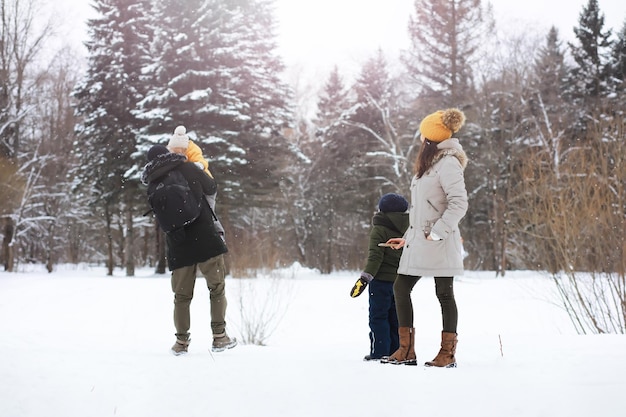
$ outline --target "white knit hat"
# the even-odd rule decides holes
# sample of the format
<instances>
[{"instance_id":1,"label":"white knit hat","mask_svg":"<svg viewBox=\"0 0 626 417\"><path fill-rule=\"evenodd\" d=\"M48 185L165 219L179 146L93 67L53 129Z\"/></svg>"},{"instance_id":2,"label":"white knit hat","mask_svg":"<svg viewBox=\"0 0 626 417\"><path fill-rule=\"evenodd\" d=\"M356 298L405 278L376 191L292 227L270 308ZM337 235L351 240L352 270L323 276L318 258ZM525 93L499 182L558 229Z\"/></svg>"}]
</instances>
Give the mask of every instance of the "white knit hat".
<instances>
[{"instance_id":1,"label":"white knit hat","mask_svg":"<svg viewBox=\"0 0 626 417\"><path fill-rule=\"evenodd\" d=\"M174 133L170 139L168 145L168 147L170 150L174 148L182 148L186 149L189 143L189 139L186 133L186 129L183 125L176 127Z\"/></svg>"}]
</instances>

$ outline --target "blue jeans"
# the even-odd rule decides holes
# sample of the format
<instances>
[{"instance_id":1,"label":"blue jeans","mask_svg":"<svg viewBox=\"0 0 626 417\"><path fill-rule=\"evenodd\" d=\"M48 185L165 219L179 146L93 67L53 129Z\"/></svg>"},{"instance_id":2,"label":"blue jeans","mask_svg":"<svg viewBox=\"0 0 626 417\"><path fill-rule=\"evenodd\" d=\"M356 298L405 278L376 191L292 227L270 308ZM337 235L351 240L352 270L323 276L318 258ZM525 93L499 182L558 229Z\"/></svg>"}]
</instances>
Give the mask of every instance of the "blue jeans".
<instances>
[{"instance_id":1,"label":"blue jeans","mask_svg":"<svg viewBox=\"0 0 626 417\"><path fill-rule=\"evenodd\" d=\"M369 302L370 354L372 358L377 359L385 356L389 356L399 348L398 323L393 288L394 283L375 279L369 283Z\"/></svg>"}]
</instances>

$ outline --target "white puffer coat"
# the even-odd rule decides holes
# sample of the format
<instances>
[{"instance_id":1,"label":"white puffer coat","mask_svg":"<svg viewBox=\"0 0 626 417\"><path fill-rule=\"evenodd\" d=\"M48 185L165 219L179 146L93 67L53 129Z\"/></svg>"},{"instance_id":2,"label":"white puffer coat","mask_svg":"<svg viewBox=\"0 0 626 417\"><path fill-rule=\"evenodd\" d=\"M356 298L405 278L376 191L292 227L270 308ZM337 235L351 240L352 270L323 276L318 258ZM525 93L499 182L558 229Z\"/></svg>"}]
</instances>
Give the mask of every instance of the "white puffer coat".
<instances>
[{"instance_id":1,"label":"white puffer coat","mask_svg":"<svg viewBox=\"0 0 626 417\"><path fill-rule=\"evenodd\" d=\"M466 213L468 206L468 200L463 173L467 163L467 157L457 139L453 138L442 141L437 146L441 151L436 155L432 168L419 179L414 177L411 184L411 202L409 210L410 225L404 235L405 243L398 270L399 274L414 276L431 276L444 277L462 275L464 270L463 265L462 242L458 225ZM431 231L443 239L438 241L426 240Z\"/></svg>"}]
</instances>

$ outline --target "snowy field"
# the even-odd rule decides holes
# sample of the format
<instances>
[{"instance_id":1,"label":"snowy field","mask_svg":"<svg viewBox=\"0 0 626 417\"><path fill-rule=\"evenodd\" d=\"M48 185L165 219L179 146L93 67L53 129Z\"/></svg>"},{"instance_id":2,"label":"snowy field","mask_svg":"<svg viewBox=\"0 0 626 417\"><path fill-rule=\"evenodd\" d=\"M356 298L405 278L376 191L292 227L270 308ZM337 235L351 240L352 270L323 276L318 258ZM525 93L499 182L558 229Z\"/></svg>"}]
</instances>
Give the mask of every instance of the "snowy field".
<instances>
[{"instance_id":1,"label":"snowy field","mask_svg":"<svg viewBox=\"0 0 626 417\"><path fill-rule=\"evenodd\" d=\"M458 369L423 368L422 362L433 359L438 350L441 320L432 278L423 278L414 289L417 367L386 365L361 361L368 352L367 294L352 300L348 293L359 273L345 272L324 276L297 266L256 279L227 279L229 334L240 339L249 333L245 325L264 323L258 327L269 334L263 346L242 344L226 352L210 353L208 294L203 278L197 281L192 313L190 354L177 358L168 352L173 343L172 302L169 276L155 276L151 270L139 270L134 278L123 277L123 270L108 278L103 268L62 269L52 274L36 271L0 274L0 416L5 417L195 417L410 416L585 417L620 417L626 415L626 335L577 335L558 302L551 280L532 272L514 272L501 279L488 272L469 272L457 279L455 289L459 311Z\"/></svg>"}]
</instances>

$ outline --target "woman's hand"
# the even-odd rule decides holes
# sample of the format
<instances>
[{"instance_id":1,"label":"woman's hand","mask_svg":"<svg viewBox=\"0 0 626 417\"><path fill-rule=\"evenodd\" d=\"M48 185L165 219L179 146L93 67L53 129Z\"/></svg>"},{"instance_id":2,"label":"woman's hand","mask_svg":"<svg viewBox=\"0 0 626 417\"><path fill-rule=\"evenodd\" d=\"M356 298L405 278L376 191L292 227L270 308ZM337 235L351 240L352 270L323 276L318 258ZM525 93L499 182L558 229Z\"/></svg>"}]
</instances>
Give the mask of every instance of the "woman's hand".
<instances>
[{"instance_id":1,"label":"woman's hand","mask_svg":"<svg viewBox=\"0 0 626 417\"><path fill-rule=\"evenodd\" d=\"M390 238L386 243L390 245L391 248L396 250L402 248L405 244L405 239L403 238Z\"/></svg>"}]
</instances>

